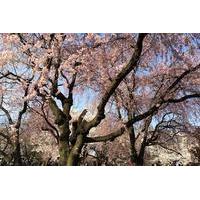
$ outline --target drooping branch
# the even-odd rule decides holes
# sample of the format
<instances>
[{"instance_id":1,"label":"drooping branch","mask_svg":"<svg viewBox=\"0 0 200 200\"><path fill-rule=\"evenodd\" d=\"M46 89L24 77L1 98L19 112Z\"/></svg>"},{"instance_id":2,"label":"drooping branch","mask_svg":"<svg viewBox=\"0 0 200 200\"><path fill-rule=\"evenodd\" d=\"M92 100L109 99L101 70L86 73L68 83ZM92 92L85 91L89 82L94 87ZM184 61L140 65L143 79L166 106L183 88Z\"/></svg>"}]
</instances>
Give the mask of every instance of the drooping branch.
<instances>
[{"instance_id":1,"label":"drooping branch","mask_svg":"<svg viewBox=\"0 0 200 200\"><path fill-rule=\"evenodd\" d=\"M161 125L166 122L165 119L166 116L172 114L171 112L167 112L169 113L165 113L162 117L161 121L158 122L155 127L153 131L150 131L151 135L150 138L147 139L147 142L148 146L151 142L155 142L158 138L158 133Z\"/></svg>"},{"instance_id":2,"label":"drooping branch","mask_svg":"<svg viewBox=\"0 0 200 200\"><path fill-rule=\"evenodd\" d=\"M189 74L198 70L199 68L200 70L200 64L196 66L185 71L171 84L165 92L165 94L169 94L167 93L171 92L172 89L177 85Z\"/></svg>"},{"instance_id":3,"label":"drooping branch","mask_svg":"<svg viewBox=\"0 0 200 200\"><path fill-rule=\"evenodd\" d=\"M59 137L54 131L54 129L47 127L43 127L45 126L41 127L42 131L46 131L52 135L56 140L57 144L59 143Z\"/></svg>"},{"instance_id":4,"label":"drooping branch","mask_svg":"<svg viewBox=\"0 0 200 200\"><path fill-rule=\"evenodd\" d=\"M9 124L13 124L13 121L11 116L8 110L1 105L0 108L5 114L9 122Z\"/></svg>"},{"instance_id":5,"label":"drooping branch","mask_svg":"<svg viewBox=\"0 0 200 200\"><path fill-rule=\"evenodd\" d=\"M194 94L186 95L180 98L176 99L168 99L167 102L170 103L179 103L189 99L196 98L200 98L200 93L196 93Z\"/></svg>"},{"instance_id":6,"label":"drooping branch","mask_svg":"<svg viewBox=\"0 0 200 200\"><path fill-rule=\"evenodd\" d=\"M140 121L150 116L154 113L156 113L160 107L164 102L161 102L163 103L158 106L159 105L156 105L152 107L146 112L142 114L135 116L127 122L125 124L127 128L132 126L135 122ZM111 134L104 136L97 137L93 138L89 138L88 136L87 140L90 142L97 142L106 141L111 139L112 141L112 135L115 138L121 135L125 132L125 128L124 131L123 128L122 126L120 129L119 129L115 132ZM174 101L182 102L188 99L200 97L199 95L195 95L191 96L192 95L188 95L186 96L181 98L181 100L176 100ZM169 103L175 103L170 101L172 101L170 98Z\"/></svg>"},{"instance_id":7,"label":"drooping branch","mask_svg":"<svg viewBox=\"0 0 200 200\"><path fill-rule=\"evenodd\" d=\"M161 143L157 143L157 145L158 145L164 149L168 150L169 151L173 152L183 157L183 155L179 152L175 150L165 146Z\"/></svg>"},{"instance_id":8,"label":"drooping branch","mask_svg":"<svg viewBox=\"0 0 200 200\"><path fill-rule=\"evenodd\" d=\"M136 116L131 120L127 122L126 123L127 126L129 126L134 123L144 119L152 114L157 111L158 111L161 106L165 103L177 103L184 102L186 100L194 98L199 98L200 96L200 94L194 94L190 95L187 95L182 97L178 99L172 99L164 100L160 101L160 103L156 105L155 105L152 107L147 111L142 114L140 114Z\"/></svg>"},{"instance_id":9,"label":"drooping branch","mask_svg":"<svg viewBox=\"0 0 200 200\"><path fill-rule=\"evenodd\" d=\"M44 106L44 102L41 107L42 114L41 115L44 119L49 127L55 131L54 135L56 139L57 140L58 140L59 134L59 133L56 127L49 121L48 117L45 112Z\"/></svg>"},{"instance_id":10,"label":"drooping branch","mask_svg":"<svg viewBox=\"0 0 200 200\"><path fill-rule=\"evenodd\" d=\"M59 133L59 132L57 128L52 124L48 118L47 114L45 112L44 105L44 101L41 107L41 109L42 113L35 109L29 106L27 107L38 115L42 117L45 121L47 124L47 126L49 126L49 128L47 127L42 127L42 130L47 130L47 128L50 132L55 138L58 143Z\"/></svg>"}]
</instances>

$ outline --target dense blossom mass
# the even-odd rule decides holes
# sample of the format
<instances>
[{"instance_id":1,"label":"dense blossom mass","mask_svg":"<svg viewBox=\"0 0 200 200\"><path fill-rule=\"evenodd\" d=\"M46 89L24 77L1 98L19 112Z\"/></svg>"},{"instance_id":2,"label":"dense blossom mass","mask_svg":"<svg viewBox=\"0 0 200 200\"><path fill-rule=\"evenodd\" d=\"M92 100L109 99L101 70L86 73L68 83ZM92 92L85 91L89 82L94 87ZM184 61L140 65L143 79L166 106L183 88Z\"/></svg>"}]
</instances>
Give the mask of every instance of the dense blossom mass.
<instances>
[{"instance_id":1,"label":"dense blossom mass","mask_svg":"<svg viewBox=\"0 0 200 200\"><path fill-rule=\"evenodd\" d=\"M179 148L174 147L181 135L195 141L189 150L193 156L200 148L197 135L200 124L199 118L200 92L200 34L129 34L107 34L81 33L77 34L49 33L42 34L32 33L0 34L0 156L2 165L86 165L89 148L100 152L92 156L99 161L95 165L114 165L118 162L114 157L115 153L123 159L119 164L132 165L144 165L150 146L156 146L170 152L180 155Z\"/></svg>"}]
</instances>

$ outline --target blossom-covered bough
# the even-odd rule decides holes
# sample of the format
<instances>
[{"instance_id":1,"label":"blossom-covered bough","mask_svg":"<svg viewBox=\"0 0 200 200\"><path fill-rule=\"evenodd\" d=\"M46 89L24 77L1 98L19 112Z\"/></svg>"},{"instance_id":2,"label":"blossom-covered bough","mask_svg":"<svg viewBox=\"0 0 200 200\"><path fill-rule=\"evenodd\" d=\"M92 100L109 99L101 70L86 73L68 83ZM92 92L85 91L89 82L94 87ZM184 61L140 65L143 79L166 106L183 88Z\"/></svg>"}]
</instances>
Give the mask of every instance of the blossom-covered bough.
<instances>
[{"instance_id":1,"label":"blossom-covered bough","mask_svg":"<svg viewBox=\"0 0 200 200\"><path fill-rule=\"evenodd\" d=\"M143 33L139 34L1 34L1 58L0 81L2 81L1 96L12 95L15 99L15 93L5 94L11 81L15 86L13 90L19 92L22 106L17 119L16 124L10 121L9 111L1 104L1 110L7 115L10 125L15 124L16 134L19 142L19 134L22 117L27 111L33 109L34 102L38 101L50 108L55 122L49 121L44 109L40 112L47 124L51 133L55 136L59 147L59 165L78 165L82 148L87 143L111 141L127 132L130 138L131 158L132 162L142 166L145 148L156 140L156 132L149 131L150 124L155 123L155 116L162 118L163 113L182 111L187 108L188 99L197 108L200 95L199 86L200 68L199 35L185 34L148 34ZM72 111L76 105L75 97L81 98L82 94L87 93L90 89L96 100L96 107L91 117L88 119L87 115L93 112L86 107L79 111L79 117L72 116ZM91 130L101 125L106 117L112 113L117 116L119 125L113 132L94 136L90 135ZM143 127L141 131L144 136L139 151L135 146L137 135L135 129L139 122ZM16 141L16 148L19 152L15 159L20 158L20 151ZM16 161L19 166L21 161Z\"/></svg>"}]
</instances>

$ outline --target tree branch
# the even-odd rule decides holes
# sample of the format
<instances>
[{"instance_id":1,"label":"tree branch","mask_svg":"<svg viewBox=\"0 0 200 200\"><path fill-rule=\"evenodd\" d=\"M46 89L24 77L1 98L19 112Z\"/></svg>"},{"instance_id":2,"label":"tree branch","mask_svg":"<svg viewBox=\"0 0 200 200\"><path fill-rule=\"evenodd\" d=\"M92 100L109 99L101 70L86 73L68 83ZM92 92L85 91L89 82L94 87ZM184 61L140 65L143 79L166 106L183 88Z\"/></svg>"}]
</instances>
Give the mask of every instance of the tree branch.
<instances>
[{"instance_id":1,"label":"tree branch","mask_svg":"<svg viewBox=\"0 0 200 200\"><path fill-rule=\"evenodd\" d=\"M121 127L121 128L109 134L104 136L92 137L86 137L85 140L86 143L90 143L101 142L112 141L116 138L122 135L123 134L124 134L126 129L123 127Z\"/></svg>"},{"instance_id":2,"label":"tree branch","mask_svg":"<svg viewBox=\"0 0 200 200\"><path fill-rule=\"evenodd\" d=\"M86 124L86 128L88 131L93 127L97 126L101 121L101 120L105 118L105 113L104 115L105 107L110 98L113 94L119 85L128 74L135 68L136 68L140 58L143 47L143 41L147 34L143 33L145 34L139 34L135 49L135 50L129 62L119 73L116 77L112 80L111 85L107 90L101 100L97 108L97 113L93 120L89 122Z\"/></svg>"}]
</instances>

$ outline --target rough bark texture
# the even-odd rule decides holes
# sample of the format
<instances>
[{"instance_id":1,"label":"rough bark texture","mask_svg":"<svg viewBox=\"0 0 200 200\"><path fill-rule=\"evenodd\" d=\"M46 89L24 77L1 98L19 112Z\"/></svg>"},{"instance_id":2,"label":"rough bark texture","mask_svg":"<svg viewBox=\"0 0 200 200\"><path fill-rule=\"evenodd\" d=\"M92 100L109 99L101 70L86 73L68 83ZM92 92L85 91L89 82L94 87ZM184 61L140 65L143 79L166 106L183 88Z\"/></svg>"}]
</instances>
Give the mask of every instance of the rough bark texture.
<instances>
[{"instance_id":1,"label":"rough bark texture","mask_svg":"<svg viewBox=\"0 0 200 200\"><path fill-rule=\"evenodd\" d=\"M69 147L69 136L70 132L69 127L69 121L68 121L66 116L65 115L58 107L56 103L53 99L50 99L49 102L50 107L55 117L55 124L57 124L60 133L59 138L59 152L60 156L59 163L61 165L66 165L67 161L67 156L68 158L70 148Z\"/></svg>"},{"instance_id":2,"label":"rough bark texture","mask_svg":"<svg viewBox=\"0 0 200 200\"><path fill-rule=\"evenodd\" d=\"M21 151L21 147L19 139L19 132L18 130L15 134L16 139L15 142L14 147L15 149L13 153L14 163L15 166L21 166L22 164Z\"/></svg>"},{"instance_id":3,"label":"rough bark texture","mask_svg":"<svg viewBox=\"0 0 200 200\"><path fill-rule=\"evenodd\" d=\"M79 134L77 137L76 143L75 144L71 150L69 155L67 159L67 166L73 166L78 165L79 161L79 156L81 152L81 150L84 144L84 138L83 134Z\"/></svg>"}]
</instances>

